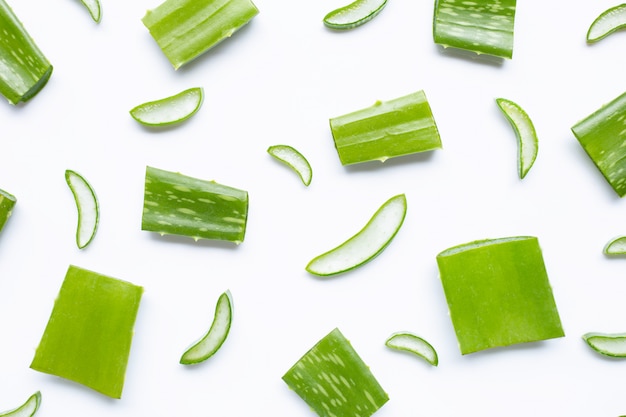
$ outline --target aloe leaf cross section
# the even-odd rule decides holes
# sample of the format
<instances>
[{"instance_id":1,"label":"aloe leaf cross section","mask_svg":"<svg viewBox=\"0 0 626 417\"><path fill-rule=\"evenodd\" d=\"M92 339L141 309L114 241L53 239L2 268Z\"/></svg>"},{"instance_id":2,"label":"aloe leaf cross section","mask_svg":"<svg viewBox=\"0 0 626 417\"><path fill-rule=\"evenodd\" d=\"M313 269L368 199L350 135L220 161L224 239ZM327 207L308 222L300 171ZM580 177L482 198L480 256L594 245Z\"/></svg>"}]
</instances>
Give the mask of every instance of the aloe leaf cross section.
<instances>
[{"instance_id":1,"label":"aloe leaf cross section","mask_svg":"<svg viewBox=\"0 0 626 417\"><path fill-rule=\"evenodd\" d=\"M41 403L42 396L39 390L33 394L20 406L14 409L4 412L0 412L0 417L31 417L35 415L39 408Z\"/></svg>"},{"instance_id":2,"label":"aloe leaf cross section","mask_svg":"<svg viewBox=\"0 0 626 417\"><path fill-rule=\"evenodd\" d=\"M5 191L0 189L0 230L1 232L10 217L15 206L17 202L17 200L15 196Z\"/></svg>"}]
</instances>

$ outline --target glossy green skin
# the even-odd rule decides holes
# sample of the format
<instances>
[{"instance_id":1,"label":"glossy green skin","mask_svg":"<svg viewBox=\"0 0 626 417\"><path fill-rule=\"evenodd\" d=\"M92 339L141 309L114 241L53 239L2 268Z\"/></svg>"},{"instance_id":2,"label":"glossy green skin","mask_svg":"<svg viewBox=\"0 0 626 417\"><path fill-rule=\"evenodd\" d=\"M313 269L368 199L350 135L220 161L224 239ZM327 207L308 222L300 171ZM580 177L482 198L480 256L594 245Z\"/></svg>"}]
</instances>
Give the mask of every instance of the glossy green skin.
<instances>
[{"instance_id":1,"label":"glossy green skin","mask_svg":"<svg viewBox=\"0 0 626 417\"><path fill-rule=\"evenodd\" d=\"M175 69L193 60L223 40L229 37L258 14L258 8L249 0L167 0L154 9L147 12L142 21Z\"/></svg>"},{"instance_id":2,"label":"glossy green skin","mask_svg":"<svg viewBox=\"0 0 626 417\"><path fill-rule=\"evenodd\" d=\"M47 325L30 367L35 370L51 374L77 382L112 398L121 398L127 364L130 351L134 325L143 290L139 286L74 266L70 266L66 275Z\"/></svg>"},{"instance_id":3,"label":"glossy green skin","mask_svg":"<svg viewBox=\"0 0 626 417\"><path fill-rule=\"evenodd\" d=\"M514 237L473 242L448 249L437 256L438 269L462 355L490 348L562 337L564 334L537 238L533 237Z\"/></svg>"},{"instance_id":4,"label":"glossy green skin","mask_svg":"<svg viewBox=\"0 0 626 417\"><path fill-rule=\"evenodd\" d=\"M389 400L388 396L379 384L368 367L359 356L350 343L336 327L312 348L286 372L282 378L292 390L298 394L320 417L341 416L356 416L367 417L373 414Z\"/></svg>"},{"instance_id":5,"label":"glossy green skin","mask_svg":"<svg viewBox=\"0 0 626 417\"><path fill-rule=\"evenodd\" d=\"M14 207L17 201L15 197L11 194L7 192L0 189L0 231L1 231L11 215Z\"/></svg>"}]
</instances>

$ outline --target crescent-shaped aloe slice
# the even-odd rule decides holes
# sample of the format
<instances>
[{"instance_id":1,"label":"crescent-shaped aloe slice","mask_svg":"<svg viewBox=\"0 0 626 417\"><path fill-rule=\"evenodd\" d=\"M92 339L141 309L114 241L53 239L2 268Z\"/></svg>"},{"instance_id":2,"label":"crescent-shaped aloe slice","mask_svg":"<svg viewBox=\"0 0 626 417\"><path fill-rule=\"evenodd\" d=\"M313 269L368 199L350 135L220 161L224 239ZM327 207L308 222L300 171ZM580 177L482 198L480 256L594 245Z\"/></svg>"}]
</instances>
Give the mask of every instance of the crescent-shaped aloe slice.
<instances>
[{"instance_id":1,"label":"crescent-shaped aloe slice","mask_svg":"<svg viewBox=\"0 0 626 417\"><path fill-rule=\"evenodd\" d=\"M99 204L94 190L84 177L72 170L65 170L65 179L74 197L78 213L78 219L76 233L76 243L79 249L83 249L92 241L95 236L99 222Z\"/></svg>"},{"instance_id":2,"label":"crescent-shaped aloe slice","mask_svg":"<svg viewBox=\"0 0 626 417\"><path fill-rule=\"evenodd\" d=\"M301 153L291 146L285 145L273 145L268 148L267 151L270 155L293 169L299 176L305 186L309 186L312 179L312 169L308 161Z\"/></svg>"},{"instance_id":3,"label":"crescent-shaped aloe slice","mask_svg":"<svg viewBox=\"0 0 626 417\"><path fill-rule=\"evenodd\" d=\"M626 236L620 236L610 240L603 249L603 253L607 255L626 255Z\"/></svg>"},{"instance_id":4,"label":"crescent-shaped aloe slice","mask_svg":"<svg viewBox=\"0 0 626 417\"><path fill-rule=\"evenodd\" d=\"M518 140L518 171L520 179L523 179L531 168L536 159L538 151L538 139L535 128L530 118L524 110L517 104L507 99L501 98L496 99L497 104L509 121L514 130Z\"/></svg>"},{"instance_id":5,"label":"crescent-shaped aloe slice","mask_svg":"<svg viewBox=\"0 0 626 417\"><path fill-rule=\"evenodd\" d=\"M203 99L203 89L200 87L195 87L183 91L171 96L143 103L130 110L131 116L141 124L149 126L165 126L179 123L188 119L196 113L202 105Z\"/></svg>"},{"instance_id":6,"label":"crescent-shaped aloe slice","mask_svg":"<svg viewBox=\"0 0 626 417\"><path fill-rule=\"evenodd\" d=\"M583 335L583 340L594 350L602 355L621 358L626 357L626 333L611 334L595 332L590 332Z\"/></svg>"},{"instance_id":7,"label":"crescent-shaped aloe slice","mask_svg":"<svg viewBox=\"0 0 626 417\"><path fill-rule=\"evenodd\" d=\"M215 310L214 318L210 328L201 338L185 351L180 360L180 363L185 365L196 364L206 360L218 351L226 339L229 333L233 316L233 305L231 293L227 289L218 299Z\"/></svg>"},{"instance_id":8,"label":"crescent-shaped aloe slice","mask_svg":"<svg viewBox=\"0 0 626 417\"><path fill-rule=\"evenodd\" d=\"M316 257L306 266L306 270L312 274L320 276L332 276L356 268L370 261L378 255L390 244L402 225L406 214L407 202L404 194L400 194L389 199L377 210L368 222L359 232L340 245Z\"/></svg>"},{"instance_id":9,"label":"crescent-shaped aloe slice","mask_svg":"<svg viewBox=\"0 0 626 417\"><path fill-rule=\"evenodd\" d=\"M588 43L593 43L598 41L617 31L626 27L626 4L621 4L610 8L601 13L592 23L589 28L586 37Z\"/></svg>"},{"instance_id":10,"label":"crescent-shaped aloe slice","mask_svg":"<svg viewBox=\"0 0 626 417\"><path fill-rule=\"evenodd\" d=\"M41 402L41 393L38 391L27 399L25 403L18 407L10 411L0 412L0 417L31 417L35 415L40 406Z\"/></svg>"},{"instance_id":11,"label":"crescent-shaped aloe slice","mask_svg":"<svg viewBox=\"0 0 626 417\"><path fill-rule=\"evenodd\" d=\"M381 12L387 3L387 0L357 0L347 5L330 12L324 17L323 22L328 28L344 30L353 28L364 24L371 20Z\"/></svg>"},{"instance_id":12,"label":"crescent-shaped aloe slice","mask_svg":"<svg viewBox=\"0 0 626 417\"><path fill-rule=\"evenodd\" d=\"M11 215L14 207L17 201L16 197L9 193L1 189L0 190L0 231L1 231Z\"/></svg>"},{"instance_id":13,"label":"crescent-shaped aloe slice","mask_svg":"<svg viewBox=\"0 0 626 417\"><path fill-rule=\"evenodd\" d=\"M386 340L385 345L390 348L398 350L412 353L424 359L433 366L438 366L438 355L432 345L422 338L410 332L397 332L393 334Z\"/></svg>"},{"instance_id":14,"label":"crescent-shaped aloe slice","mask_svg":"<svg viewBox=\"0 0 626 417\"><path fill-rule=\"evenodd\" d=\"M101 20L101 12L102 14L101 4L99 0L81 0L81 3L85 6L89 13L92 19L98 24Z\"/></svg>"}]
</instances>

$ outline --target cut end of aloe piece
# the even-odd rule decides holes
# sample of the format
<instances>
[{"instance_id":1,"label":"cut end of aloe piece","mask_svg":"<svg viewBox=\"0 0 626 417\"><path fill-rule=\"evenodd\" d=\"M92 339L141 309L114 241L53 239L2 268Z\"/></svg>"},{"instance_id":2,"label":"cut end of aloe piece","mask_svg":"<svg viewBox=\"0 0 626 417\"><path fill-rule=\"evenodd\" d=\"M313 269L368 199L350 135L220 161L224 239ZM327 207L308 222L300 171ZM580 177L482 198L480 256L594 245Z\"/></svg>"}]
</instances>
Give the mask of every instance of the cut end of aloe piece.
<instances>
[{"instance_id":1,"label":"cut end of aloe piece","mask_svg":"<svg viewBox=\"0 0 626 417\"><path fill-rule=\"evenodd\" d=\"M412 353L424 359L433 366L438 366L438 355L432 345L422 338L410 332L396 332L389 337L384 344L389 348Z\"/></svg>"},{"instance_id":2,"label":"cut end of aloe piece","mask_svg":"<svg viewBox=\"0 0 626 417\"><path fill-rule=\"evenodd\" d=\"M135 120L144 125L151 126L167 126L180 123L192 117L201 107L203 100L203 89L199 87L195 87L183 91L174 95L153 101L147 102L139 105L130 110L130 114Z\"/></svg>"},{"instance_id":3,"label":"cut end of aloe piece","mask_svg":"<svg viewBox=\"0 0 626 417\"><path fill-rule=\"evenodd\" d=\"M607 255L626 255L626 236L620 236L608 241L603 250L603 253Z\"/></svg>"},{"instance_id":4,"label":"cut end of aloe piece","mask_svg":"<svg viewBox=\"0 0 626 417\"><path fill-rule=\"evenodd\" d=\"M518 170L519 178L523 179L527 174L535 162L538 152L538 139L535 128L530 118L524 110L517 104L509 100L502 98L497 98L496 101L498 106L502 111L514 130L518 141Z\"/></svg>"},{"instance_id":5,"label":"cut end of aloe piece","mask_svg":"<svg viewBox=\"0 0 626 417\"><path fill-rule=\"evenodd\" d=\"M326 26L333 29L345 30L354 28L370 21L382 11L388 0L357 0L347 5L330 12L324 17L323 21Z\"/></svg>"},{"instance_id":6,"label":"cut end of aloe piece","mask_svg":"<svg viewBox=\"0 0 626 417\"><path fill-rule=\"evenodd\" d=\"M626 358L626 333L618 333L614 334L594 332L590 332L583 335L583 340L595 351L606 356L622 358Z\"/></svg>"},{"instance_id":7,"label":"cut end of aloe piece","mask_svg":"<svg viewBox=\"0 0 626 417\"><path fill-rule=\"evenodd\" d=\"M40 406L42 396L39 390L27 399L25 403L18 407L10 411L0 412L0 417L31 417L35 415L38 410Z\"/></svg>"},{"instance_id":8,"label":"cut end of aloe piece","mask_svg":"<svg viewBox=\"0 0 626 417\"><path fill-rule=\"evenodd\" d=\"M88 11L92 19L98 24L101 20L101 15L102 13L101 4L99 0L81 0L81 2L85 7Z\"/></svg>"},{"instance_id":9,"label":"cut end of aloe piece","mask_svg":"<svg viewBox=\"0 0 626 417\"><path fill-rule=\"evenodd\" d=\"M301 153L291 146L285 145L273 145L268 148L267 151L271 156L290 167L297 173L305 186L309 186L312 179L312 169L308 161Z\"/></svg>"},{"instance_id":10,"label":"cut end of aloe piece","mask_svg":"<svg viewBox=\"0 0 626 417\"><path fill-rule=\"evenodd\" d=\"M1 189L0 190L0 230L1 232L10 217L12 213L13 209L17 202L16 197L9 193Z\"/></svg>"},{"instance_id":11,"label":"cut end of aloe piece","mask_svg":"<svg viewBox=\"0 0 626 417\"><path fill-rule=\"evenodd\" d=\"M78 213L78 220L76 234L76 243L79 249L83 249L92 241L95 236L99 222L99 204L95 192L90 184L86 181L84 177L72 170L65 170L65 179L74 197Z\"/></svg>"},{"instance_id":12,"label":"cut end of aloe piece","mask_svg":"<svg viewBox=\"0 0 626 417\"><path fill-rule=\"evenodd\" d=\"M376 211L369 221L359 232L337 247L316 257L305 267L309 273L320 276L329 276L339 274L356 268L372 260L378 255L390 244L402 225L406 214L407 202L404 194L400 194L389 199Z\"/></svg>"},{"instance_id":13,"label":"cut end of aloe piece","mask_svg":"<svg viewBox=\"0 0 626 417\"><path fill-rule=\"evenodd\" d=\"M186 365L196 364L206 360L217 352L223 344L229 333L231 326L233 315L233 305L231 293L228 290L219 297L215 310L214 318L211 326L204 336L185 351L180 360L180 363Z\"/></svg>"},{"instance_id":14,"label":"cut end of aloe piece","mask_svg":"<svg viewBox=\"0 0 626 417\"><path fill-rule=\"evenodd\" d=\"M621 29L626 28L626 4L621 4L610 8L603 12L593 21L588 30L586 37L587 43L594 43Z\"/></svg>"}]
</instances>

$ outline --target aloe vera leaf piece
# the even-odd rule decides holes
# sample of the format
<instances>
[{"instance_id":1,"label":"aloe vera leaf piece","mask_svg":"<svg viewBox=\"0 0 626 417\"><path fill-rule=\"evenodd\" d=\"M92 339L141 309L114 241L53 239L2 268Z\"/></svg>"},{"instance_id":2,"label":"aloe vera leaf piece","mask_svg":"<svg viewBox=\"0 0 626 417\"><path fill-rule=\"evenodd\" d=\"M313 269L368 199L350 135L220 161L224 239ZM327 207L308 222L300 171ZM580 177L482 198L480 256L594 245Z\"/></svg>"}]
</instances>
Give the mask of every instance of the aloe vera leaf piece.
<instances>
[{"instance_id":1,"label":"aloe vera leaf piece","mask_svg":"<svg viewBox=\"0 0 626 417\"><path fill-rule=\"evenodd\" d=\"M101 4L99 0L81 0L81 2L85 7L88 11L92 19L97 23L101 22L102 12Z\"/></svg>"},{"instance_id":2,"label":"aloe vera leaf piece","mask_svg":"<svg viewBox=\"0 0 626 417\"><path fill-rule=\"evenodd\" d=\"M121 398L127 364L133 336L133 329L142 294L143 288L134 284L71 265L68 269L44 332L30 367L35 370L54 375L82 384L96 391L113 398Z\"/></svg>"},{"instance_id":3,"label":"aloe vera leaf piece","mask_svg":"<svg viewBox=\"0 0 626 417\"><path fill-rule=\"evenodd\" d=\"M395 332L386 340L385 345L392 349L409 352L423 358L429 363L434 366L438 366L438 356L436 351L431 344L424 339L410 332Z\"/></svg>"},{"instance_id":4,"label":"aloe vera leaf piece","mask_svg":"<svg viewBox=\"0 0 626 417\"><path fill-rule=\"evenodd\" d=\"M47 83L54 68L40 50L10 7L4 0L0 0L0 27L3 33L0 37L0 93L12 104L27 101L36 95Z\"/></svg>"},{"instance_id":5,"label":"aloe vera leaf piece","mask_svg":"<svg viewBox=\"0 0 626 417\"><path fill-rule=\"evenodd\" d=\"M586 37L587 43L594 43L623 28L626 27L626 4L620 4L606 10L596 17L596 18L589 27Z\"/></svg>"},{"instance_id":6,"label":"aloe vera leaf piece","mask_svg":"<svg viewBox=\"0 0 626 417\"><path fill-rule=\"evenodd\" d=\"M78 218L76 234L76 243L79 249L83 249L92 241L95 236L99 222L99 204L94 190L84 177L72 170L65 170L65 179L74 197L78 213Z\"/></svg>"},{"instance_id":7,"label":"aloe vera leaf piece","mask_svg":"<svg viewBox=\"0 0 626 417\"><path fill-rule=\"evenodd\" d=\"M531 119L525 111L516 103L510 100L502 98L496 98L497 104L513 128L518 140L518 173L520 180L525 177L533 165L537 157L538 151L538 139L536 131Z\"/></svg>"},{"instance_id":8,"label":"aloe vera leaf piece","mask_svg":"<svg viewBox=\"0 0 626 417\"><path fill-rule=\"evenodd\" d=\"M433 32L434 42L445 47L451 47L508 59L512 58L514 38L514 24L516 8L516 0L476 0L472 1L436 0L435 5L433 24Z\"/></svg>"},{"instance_id":9,"label":"aloe vera leaf piece","mask_svg":"<svg viewBox=\"0 0 626 417\"><path fill-rule=\"evenodd\" d=\"M490 348L562 337L564 334L548 277L538 239L529 235L494 239L479 240L450 248L438 254L437 259L441 280L461 353L466 354Z\"/></svg>"},{"instance_id":10,"label":"aloe vera leaf piece","mask_svg":"<svg viewBox=\"0 0 626 417\"><path fill-rule=\"evenodd\" d=\"M305 186L309 186L312 179L312 168L308 161L299 151L292 147L287 145L273 145L268 148L267 151L270 155L293 169L298 175Z\"/></svg>"},{"instance_id":11,"label":"aloe vera leaf piece","mask_svg":"<svg viewBox=\"0 0 626 417\"><path fill-rule=\"evenodd\" d=\"M12 410L4 412L0 412L0 417L33 417L38 410L40 406L42 397L40 391L37 391L27 399L25 403L18 407Z\"/></svg>"},{"instance_id":12,"label":"aloe vera leaf piece","mask_svg":"<svg viewBox=\"0 0 626 417\"><path fill-rule=\"evenodd\" d=\"M290 368L282 377L283 381L309 405L320 417L347 416L356 416L367 417L373 414L385 404L389 399L387 394L382 388L368 367L339 329L335 328L317 343Z\"/></svg>"},{"instance_id":13,"label":"aloe vera leaf piece","mask_svg":"<svg viewBox=\"0 0 626 417\"><path fill-rule=\"evenodd\" d=\"M607 356L623 358L626 357L626 333L617 333L613 334L596 332L590 332L583 335L583 340L595 351L603 355Z\"/></svg>"},{"instance_id":14,"label":"aloe vera leaf piece","mask_svg":"<svg viewBox=\"0 0 626 417\"><path fill-rule=\"evenodd\" d=\"M336 149L342 165L378 160L383 162L390 158L405 155L442 148L441 139L431 109L423 90L385 102L378 101L373 106L344 115L330 119L330 126Z\"/></svg>"},{"instance_id":15,"label":"aloe vera leaf piece","mask_svg":"<svg viewBox=\"0 0 626 417\"><path fill-rule=\"evenodd\" d=\"M244 241L247 221L248 207L248 193L242 190L217 183L147 166L145 179L144 202L142 220L142 230L157 232L163 235L170 234L185 236L195 239L213 239L230 241L238 244Z\"/></svg>"},{"instance_id":16,"label":"aloe vera leaf piece","mask_svg":"<svg viewBox=\"0 0 626 417\"><path fill-rule=\"evenodd\" d=\"M130 114L135 120L144 125L151 126L166 126L180 123L192 117L201 107L203 100L203 89L200 87L195 87L180 92L171 96L140 104L130 110Z\"/></svg>"},{"instance_id":17,"label":"aloe vera leaf piece","mask_svg":"<svg viewBox=\"0 0 626 417\"><path fill-rule=\"evenodd\" d=\"M12 213L13 209L17 202L16 197L9 193L1 189L0 190L0 232L2 230Z\"/></svg>"},{"instance_id":18,"label":"aloe vera leaf piece","mask_svg":"<svg viewBox=\"0 0 626 417\"><path fill-rule=\"evenodd\" d=\"M329 276L339 274L356 268L372 260L384 250L391 242L401 227L406 216L407 202L404 194L400 194L389 199L381 205L368 222L359 232L340 245L312 259L305 268L309 273L320 276Z\"/></svg>"},{"instance_id":19,"label":"aloe vera leaf piece","mask_svg":"<svg viewBox=\"0 0 626 417\"><path fill-rule=\"evenodd\" d=\"M246 24L259 13L257 7L249 0L167 0L154 9L147 11L142 21L174 68L177 69L196 58L234 33Z\"/></svg>"},{"instance_id":20,"label":"aloe vera leaf piece","mask_svg":"<svg viewBox=\"0 0 626 417\"><path fill-rule=\"evenodd\" d=\"M344 30L350 29L364 24L368 22L378 15L382 11L388 0L357 0L349 4L334 10L325 15L323 21L326 26L333 29Z\"/></svg>"},{"instance_id":21,"label":"aloe vera leaf piece","mask_svg":"<svg viewBox=\"0 0 626 417\"><path fill-rule=\"evenodd\" d=\"M574 125L571 130L585 151L617 194L622 198L626 193L626 147L622 146L626 138L626 93L623 93L588 116Z\"/></svg>"},{"instance_id":22,"label":"aloe vera leaf piece","mask_svg":"<svg viewBox=\"0 0 626 417\"><path fill-rule=\"evenodd\" d=\"M610 240L603 249L603 253L607 255L626 255L626 236L620 236Z\"/></svg>"},{"instance_id":23,"label":"aloe vera leaf piece","mask_svg":"<svg viewBox=\"0 0 626 417\"><path fill-rule=\"evenodd\" d=\"M217 352L223 344L229 333L231 326L233 315L233 305L231 292L227 291L220 295L217 302L213 321L208 331L196 342L185 351L180 359L180 363L185 365L196 364L206 360Z\"/></svg>"}]
</instances>

